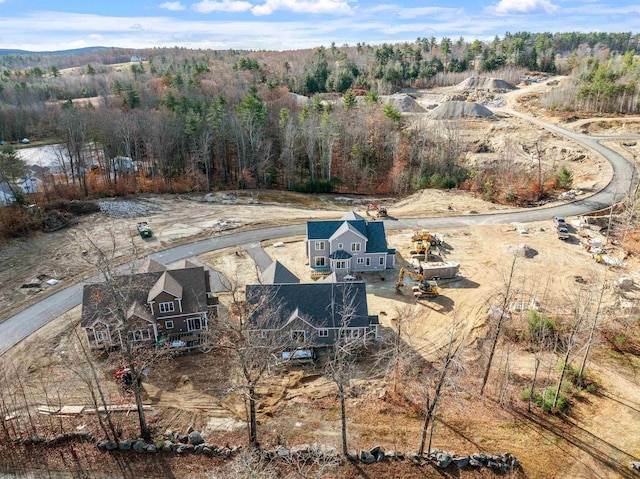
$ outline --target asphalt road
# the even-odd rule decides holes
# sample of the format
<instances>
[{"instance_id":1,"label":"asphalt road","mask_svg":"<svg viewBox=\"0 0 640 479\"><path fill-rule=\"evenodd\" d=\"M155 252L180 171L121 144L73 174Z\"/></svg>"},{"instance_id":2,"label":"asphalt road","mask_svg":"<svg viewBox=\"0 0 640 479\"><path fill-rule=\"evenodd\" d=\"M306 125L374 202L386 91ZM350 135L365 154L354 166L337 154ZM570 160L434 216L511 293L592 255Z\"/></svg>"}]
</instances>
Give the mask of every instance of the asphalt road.
<instances>
[{"instance_id":1,"label":"asphalt road","mask_svg":"<svg viewBox=\"0 0 640 479\"><path fill-rule=\"evenodd\" d=\"M610 162L613 168L613 176L611 181L604 189L589 197L558 206L523 210L507 213L485 214L432 218L405 218L395 221L385 221L385 229L399 229L461 227L486 224L506 224L514 222L524 223L549 219L554 215L566 217L580 215L604 209L621 200L636 189L638 181L636 168L619 154L598 142L607 139L623 139L623 137L590 137L572 132L553 125L547 124L515 111L509 113L526 119L558 134L568 137L601 154ZM46 324L79 304L82 299L82 289L85 284L96 281L94 277L61 290L28 307L0 324L0 355ZM168 264L207 252L234 246L245 247L255 252L255 245L261 241L297 235L305 235L306 225L291 225L231 233L171 248L148 256L164 264Z\"/></svg>"}]
</instances>

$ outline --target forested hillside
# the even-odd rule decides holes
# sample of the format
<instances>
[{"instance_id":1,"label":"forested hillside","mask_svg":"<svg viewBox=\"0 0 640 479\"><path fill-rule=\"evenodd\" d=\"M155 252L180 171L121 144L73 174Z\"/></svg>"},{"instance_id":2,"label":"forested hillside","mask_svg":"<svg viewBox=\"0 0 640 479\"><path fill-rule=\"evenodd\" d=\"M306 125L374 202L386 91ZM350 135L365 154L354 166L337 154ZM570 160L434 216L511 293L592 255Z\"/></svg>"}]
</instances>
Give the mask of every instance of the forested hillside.
<instances>
[{"instance_id":1,"label":"forested hillside","mask_svg":"<svg viewBox=\"0 0 640 479\"><path fill-rule=\"evenodd\" d=\"M569 95L556 93L556 98L545 99L550 109L586 108L599 111L637 112L639 64L634 54L640 35L595 33L537 34L522 32L489 42L426 38L398 45L357 45L282 52L252 51L208 51L180 49L150 49L146 50L100 49L71 55L15 54L0 56L0 139L16 142L23 138L63 143L71 161L64 177L52 178L52 192L74 196L151 191L156 192L202 190L218 188L272 188L363 193L400 193L425 187L456 187L466 180L468 173L458 161L465 148L451 128L407 127L404 118L394 106L378 99L405 87L424 88L454 84L472 75L498 76L514 83L528 70L574 74L574 86ZM130 158L134 174L116 162Z\"/></svg>"}]
</instances>

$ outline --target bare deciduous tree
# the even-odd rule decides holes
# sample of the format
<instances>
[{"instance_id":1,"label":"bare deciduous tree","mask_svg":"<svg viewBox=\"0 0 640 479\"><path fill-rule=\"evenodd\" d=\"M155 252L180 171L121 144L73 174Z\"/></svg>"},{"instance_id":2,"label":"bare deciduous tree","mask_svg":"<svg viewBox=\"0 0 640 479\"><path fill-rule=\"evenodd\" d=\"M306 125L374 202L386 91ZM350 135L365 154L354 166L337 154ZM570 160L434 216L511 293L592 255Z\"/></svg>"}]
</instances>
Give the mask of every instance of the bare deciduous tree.
<instances>
[{"instance_id":1,"label":"bare deciduous tree","mask_svg":"<svg viewBox=\"0 0 640 479\"><path fill-rule=\"evenodd\" d=\"M289 344L290 340L279 331L280 319L280 310L274 299L275 289L267 288L247 298L246 305L241 304L237 284L231 285L233 299L232 310L227 314L220 314L217 326L220 347L231 350L236 360L238 388L243 392L248 408L247 412L249 441L253 446L258 446L257 421L256 415L258 398L256 389L262 380L271 373L281 353Z\"/></svg>"},{"instance_id":2,"label":"bare deciduous tree","mask_svg":"<svg viewBox=\"0 0 640 479\"><path fill-rule=\"evenodd\" d=\"M435 418L436 410L442 395L443 389L449 380L451 372L456 366L456 360L465 339L460 339L456 340L456 335L455 314L452 317L452 324L450 328L450 335L446 350L439 367L435 369L436 377L433 383L433 389L428 389L426 401L427 408L423 425L421 436L421 440L418 453L421 457L425 450L427 435L430 425L432 431ZM430 452L431 446L431 439L430 437L428 449Z\"/></svg>"},{"instance_id":3,"label":"bare deciduous tree","mask_svg":"<svg viewBox=\"0 0 640 479\"><path fill-rule=\"evenodd\" d=\"M509 303L511 299L512 287L517 260L517 255L514 255L512 259L509 271L505 281L505 289L502 294L502 299L501 306L497 312L497 323L494 330L490 348L488 361L486 366L480 391L480 395L484 395L486 386L489 376L495 352L502 328L503 322L506 316L508 315L507 310Z\"/></svg>"}]
</instances>

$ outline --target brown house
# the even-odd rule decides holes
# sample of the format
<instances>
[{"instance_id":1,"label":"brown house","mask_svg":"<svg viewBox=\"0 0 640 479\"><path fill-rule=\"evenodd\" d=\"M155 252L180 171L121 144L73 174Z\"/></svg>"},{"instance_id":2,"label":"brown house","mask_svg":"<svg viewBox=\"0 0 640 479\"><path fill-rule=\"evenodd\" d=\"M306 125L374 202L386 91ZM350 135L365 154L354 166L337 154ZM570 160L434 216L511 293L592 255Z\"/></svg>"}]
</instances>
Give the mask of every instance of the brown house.
<instances>
[{"instance_id":1,"label":"brown house","mask_svg":"<svg viewBox=\"0 0 640 479\"><path fill-rule=\"evenodd\" d=\"M218 313L218 302L211 292L209 272L202 267L185 260L175 269L168 270L161 264L151 260L145 272L126 276L119 277L115 287L109 288L104 282L84 286L81 325L85 332L89 345L94 348L107 348L122 347L125 341L181 348L200 347L206 340L209 318ZM125 306L126 328L118 319L123 313L118 311L119 305Z\"/></svg>"}]
</instances>

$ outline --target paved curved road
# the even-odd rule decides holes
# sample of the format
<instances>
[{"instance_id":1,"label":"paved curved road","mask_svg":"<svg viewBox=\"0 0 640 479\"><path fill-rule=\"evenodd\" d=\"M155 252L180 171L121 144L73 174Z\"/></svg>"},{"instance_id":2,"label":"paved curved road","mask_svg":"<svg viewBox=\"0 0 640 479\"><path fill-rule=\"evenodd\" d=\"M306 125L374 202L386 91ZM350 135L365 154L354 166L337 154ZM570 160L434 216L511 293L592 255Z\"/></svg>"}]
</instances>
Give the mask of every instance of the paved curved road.
<instances>
[{"instance_id":1,"label":"paved curved road","mask_svg":"<svg viewBox=\"0 0 640 479\"><path fill-rule=\"evenodd\" d=\"M518 116L580 143L604 156L613 166L613 176L611 182L602 190L592 196L559 206L505 213L429 218L406 218L384 223L387 229L439 228L450 227L462 227L485 224L507 224L513 222L532 222L548 219L555 215L562 216L575 216L603 209L621 200L636 190L638 181L635 167L618 153L600 144L600 141L608 139L625 139L621 137L591 137L569 131L554 125L548 124L511 109L509 113ZM0 323L0 355L46 324L79 304L82 298L82 291L85 281L70 286L26 308L17 314ZM251 247L260 241L304 234L306 225L293 225L240 232L207 239L169 249L149 255L162 263L167 264L207 252L234 246Z\"/></svg>"}]
</instances>

